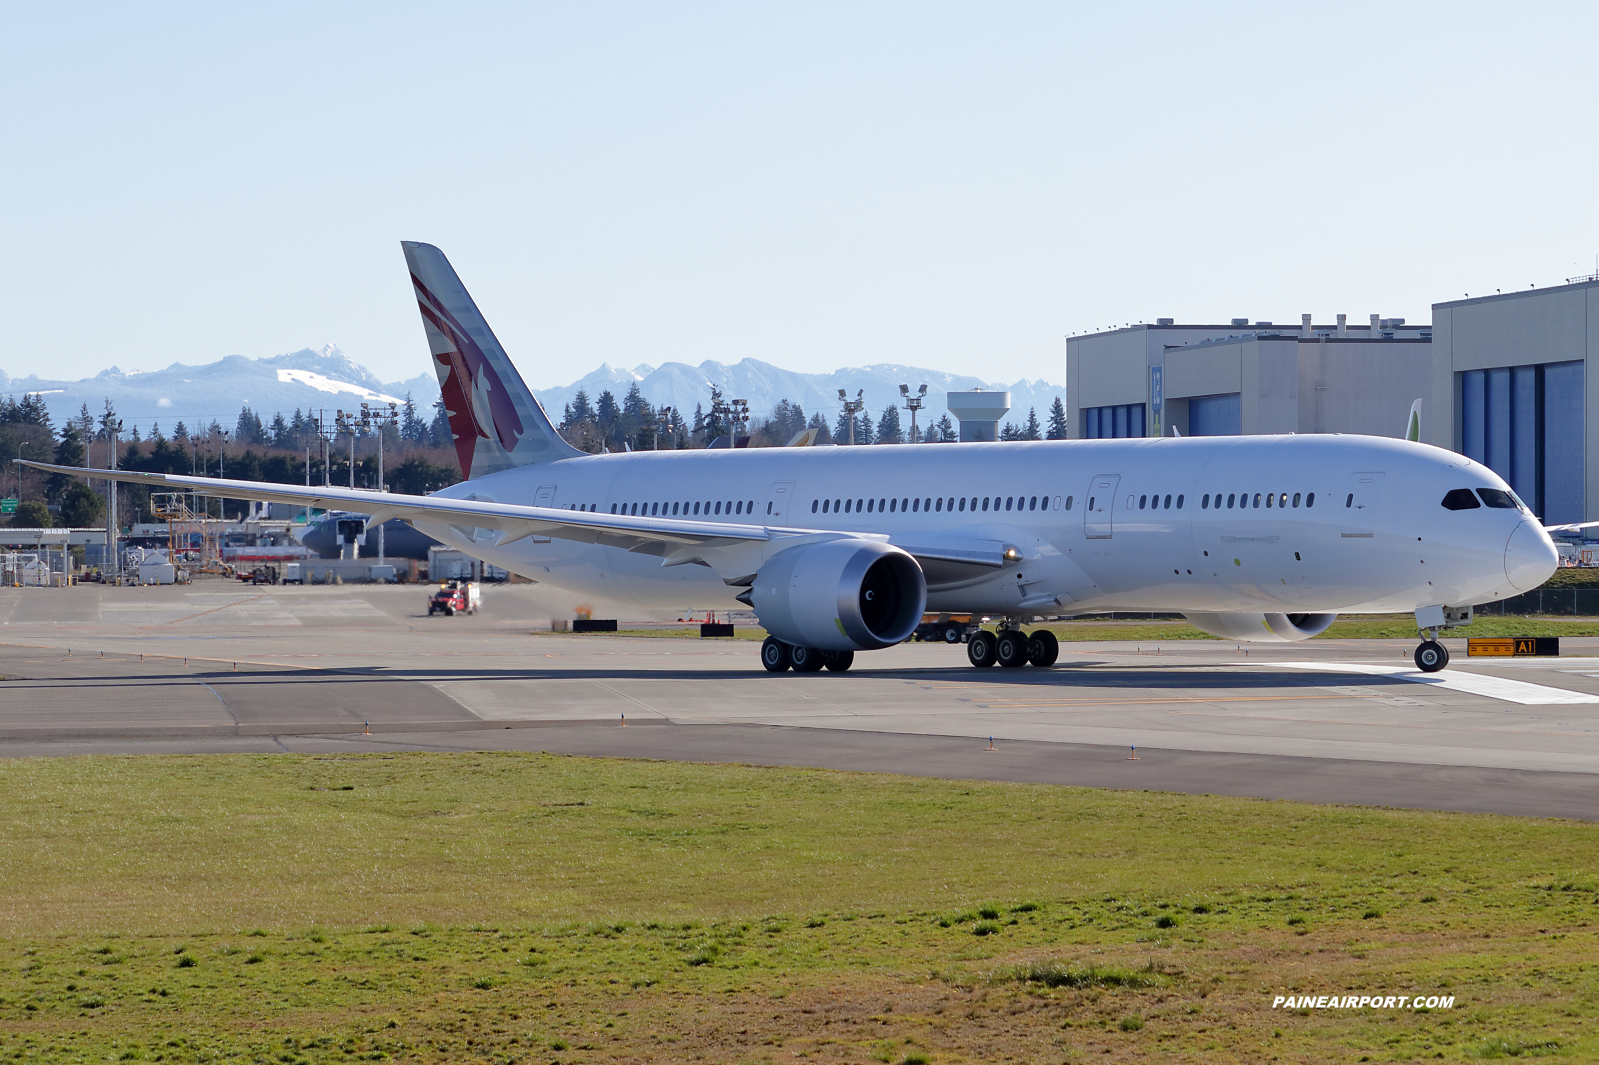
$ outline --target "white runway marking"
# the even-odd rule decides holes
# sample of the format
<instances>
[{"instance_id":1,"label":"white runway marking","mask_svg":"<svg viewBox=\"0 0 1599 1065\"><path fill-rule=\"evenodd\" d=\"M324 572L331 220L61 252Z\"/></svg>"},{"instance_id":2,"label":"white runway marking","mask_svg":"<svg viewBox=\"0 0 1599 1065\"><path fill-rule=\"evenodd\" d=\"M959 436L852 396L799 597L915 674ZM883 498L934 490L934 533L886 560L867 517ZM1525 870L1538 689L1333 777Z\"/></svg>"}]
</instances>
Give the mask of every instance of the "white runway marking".
<instances>
[{"instance_id":1,"label":"white runway marking","mask_svg":"<svg viewBox=\"0 0 1599 1065\"><path fill-rule=\"evenodd\" d=\"M1429 674L1413 668L1353 663L1323 662L1278 662L1270 666L1383 676L1526 705L1591 704L1599 703L1599 696L1511 679L1459 671L1447 671Z\"/></svg>"}]
</instances>

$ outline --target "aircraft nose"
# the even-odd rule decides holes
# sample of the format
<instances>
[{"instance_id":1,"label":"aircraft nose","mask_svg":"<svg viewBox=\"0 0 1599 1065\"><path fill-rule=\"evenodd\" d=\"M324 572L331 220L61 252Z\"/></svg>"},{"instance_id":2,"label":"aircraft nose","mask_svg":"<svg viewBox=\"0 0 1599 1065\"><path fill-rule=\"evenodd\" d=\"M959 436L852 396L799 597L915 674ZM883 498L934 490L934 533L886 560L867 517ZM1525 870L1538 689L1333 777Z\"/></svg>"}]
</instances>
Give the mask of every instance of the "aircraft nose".
<instances>
[{"instance_id":1,"label":"aircraft nose","mask_svg":"<svg viewBox=\"0 0 1599 1065\"><path fill-rule=\"evenodd\" d=\"M1524 520L1512 533L1506 545L1504 562L1506 577L1510 584L1521 591L1529 591L1540 586L1554 573L1558 566L1558 553L1540 527Z\"/></svg>"}]
</instances>

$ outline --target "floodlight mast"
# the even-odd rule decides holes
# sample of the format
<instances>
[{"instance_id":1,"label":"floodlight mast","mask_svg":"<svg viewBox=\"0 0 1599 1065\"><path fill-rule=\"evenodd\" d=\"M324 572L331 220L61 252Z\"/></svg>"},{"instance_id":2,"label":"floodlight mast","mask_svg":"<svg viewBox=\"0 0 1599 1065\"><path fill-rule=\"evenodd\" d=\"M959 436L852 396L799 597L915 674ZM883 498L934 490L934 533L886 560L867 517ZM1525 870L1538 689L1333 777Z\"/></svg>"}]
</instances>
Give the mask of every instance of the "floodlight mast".
<instances>
[{"instance_id":1,"label":"floodlight mast","mask_svg":"<svg viewBox=\"0 0 1599 1065\"><path fill-rule=\"evenodd\" d=\"M380 407L374 410L367 402L362 402L361 425L367 432L376 427L378 443L378 491L388 491L385 481L383 440L385 428L398 425L399 415L397 404L393 402L387 403L387 411ZM386 565L384 524L380 523L378 527L378 565Z\"/></svg>"},{"instance_id":2,"label":"floodlight mast","mask_svg":"<svg viewBox=\"0 0 1599 1065\"><path fill-rule=\"evenodd\" d=\"M911 443L921 443L917 427L917 412L924 407L927 386L924 382L916 395L911 395L907 384L901 384L899 388L901 396L905 399L905 407L911 412Z\"/></svg>"},{"instance_id":3,"label":"floodlight mast","mask_svg":"<svg viewBox=\"0 0 1599 1065\"><path fill-rule=\"evenodd\" d=\"M855 431L856 421L855 417L864 407L862 396L863 390L858 390L855 400L847 399L847 393L845 389L838 389L838 395L848 422L848 444L855 445Z\"/></svg>"}]
</instances>

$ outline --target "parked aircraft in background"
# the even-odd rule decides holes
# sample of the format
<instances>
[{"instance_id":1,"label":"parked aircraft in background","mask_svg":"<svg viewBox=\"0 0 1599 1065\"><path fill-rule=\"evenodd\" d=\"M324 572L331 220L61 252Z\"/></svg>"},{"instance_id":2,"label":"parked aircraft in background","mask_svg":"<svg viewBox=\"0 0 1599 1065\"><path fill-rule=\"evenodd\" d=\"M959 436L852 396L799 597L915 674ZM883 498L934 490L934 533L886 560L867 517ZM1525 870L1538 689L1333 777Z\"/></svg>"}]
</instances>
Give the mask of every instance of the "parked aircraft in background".
<instances>
[{"instance_id":1,"label":"parked aircraft in background","mask_svg":"<svg viewBox=\"0 0 1599 1065\"><path fill-rule=\"evenodd\" d=\"M574 592L652 607L724 609L744 602L770 634L760 653L767 670L847 669L855 654L906 640L929 610L997 618L999 631L974 633L966 647L972 665L1050 665L1058 650L1048 630L1023 631L1038 619L1107 611L1177 611L1206 632L1245 642L1292 642L1322 633L1340 612L1413 613L1426 636L1415 654L1420 669L1440 670L1449 659L1436 634L1469 616L1469 606L1517 595L1542 583L1557 567L1556 549L1539 521L1494 472L1457 454L1411 441L1355 436L1221 437L953 444L936 446L734 449L586 455L564 442L512 364L444 255L430 244L403 244L465 481L427 496L124 472L108 474L118 480L365 513L372 524L400 517L426 534L503 569ZM104 479L109 472L29 464Z\"/></svg>"}]
</instances>

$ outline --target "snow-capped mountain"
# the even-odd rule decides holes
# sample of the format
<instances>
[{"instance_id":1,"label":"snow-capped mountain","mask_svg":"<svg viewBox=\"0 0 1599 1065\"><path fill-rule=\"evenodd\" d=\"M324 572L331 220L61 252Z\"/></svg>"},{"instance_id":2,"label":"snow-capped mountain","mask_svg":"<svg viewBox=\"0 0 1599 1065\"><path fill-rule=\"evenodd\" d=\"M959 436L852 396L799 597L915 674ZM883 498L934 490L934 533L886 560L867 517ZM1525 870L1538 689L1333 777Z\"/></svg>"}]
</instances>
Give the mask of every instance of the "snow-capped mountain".
<instances>
[{"instance_id":1,"label":"snow-capped mountain","mask_svg":"<svg viewBox=\"0 0 1599 1065\"><path fill-rule=\"evenodd\" d=\"M361 402L380 403L403 400L408 392L426 417L439 392L435 376L425 373L407 381L385 383L331 344L317 350L308 349L258 360L236 355L193 367L178 362L158 371L124 371L114 365L91 378L72 381L43 379L36 374L15 378L0 369L0 393L40 392L57 426L85 406L98 417L109 398L129 431L136 425L144 435L158 422L168 432L180 419L192 428L210 424L213 419L231 430L245 404L268 421L274 413L325 408L329 411L358 409Z\"/></svg>"},{"instance_id":2,"label":"snow-capped mountain","mask_svg":"<svg viewBox=\"0 0 1599 1065\"><path fill-rule=\"evenodd\" d=\"M332 345L257 359L235 355L195 367L178 363L153 372L125 371L113 366L91 378L73 381L11 376L0 369L0 394L41 393L57 427L86 405L98 417L109 398L128 429L147 435L157 422L167 432L180 420L195 429L215 420L231 430L245 404L267 421L277 412L358 409L361 402L384 403L411 396L423 418L429 420L440 389L432 373L387 384ZM620 402L635 381L650 404L676 407L689 419L698 404L709 410L711 385L721 388L725 398L747 400L754 422L764 418L784 398L801 405L807 415L822 412L831 426L839 415L838 389L844 389L852 400L859 391L874 422L888 405L902 406L898 386L928 384L927 400L917 422L924 429L946 412L946 392L979 388L1011 391L1012 407L1008 420L1021 424L1032 406L1044 423L1050 406L1065 388L1040 380L1007 384L895 364L878 364L813 374L794 372L749 357L731 365L710 361L694 366L675 362L626 370L604 365L568 386L535 390L555 421L581 387L593 404L606 389ZM908 416L902 409L901 422L908 428Z\"/></svg>"}]
</instances>

